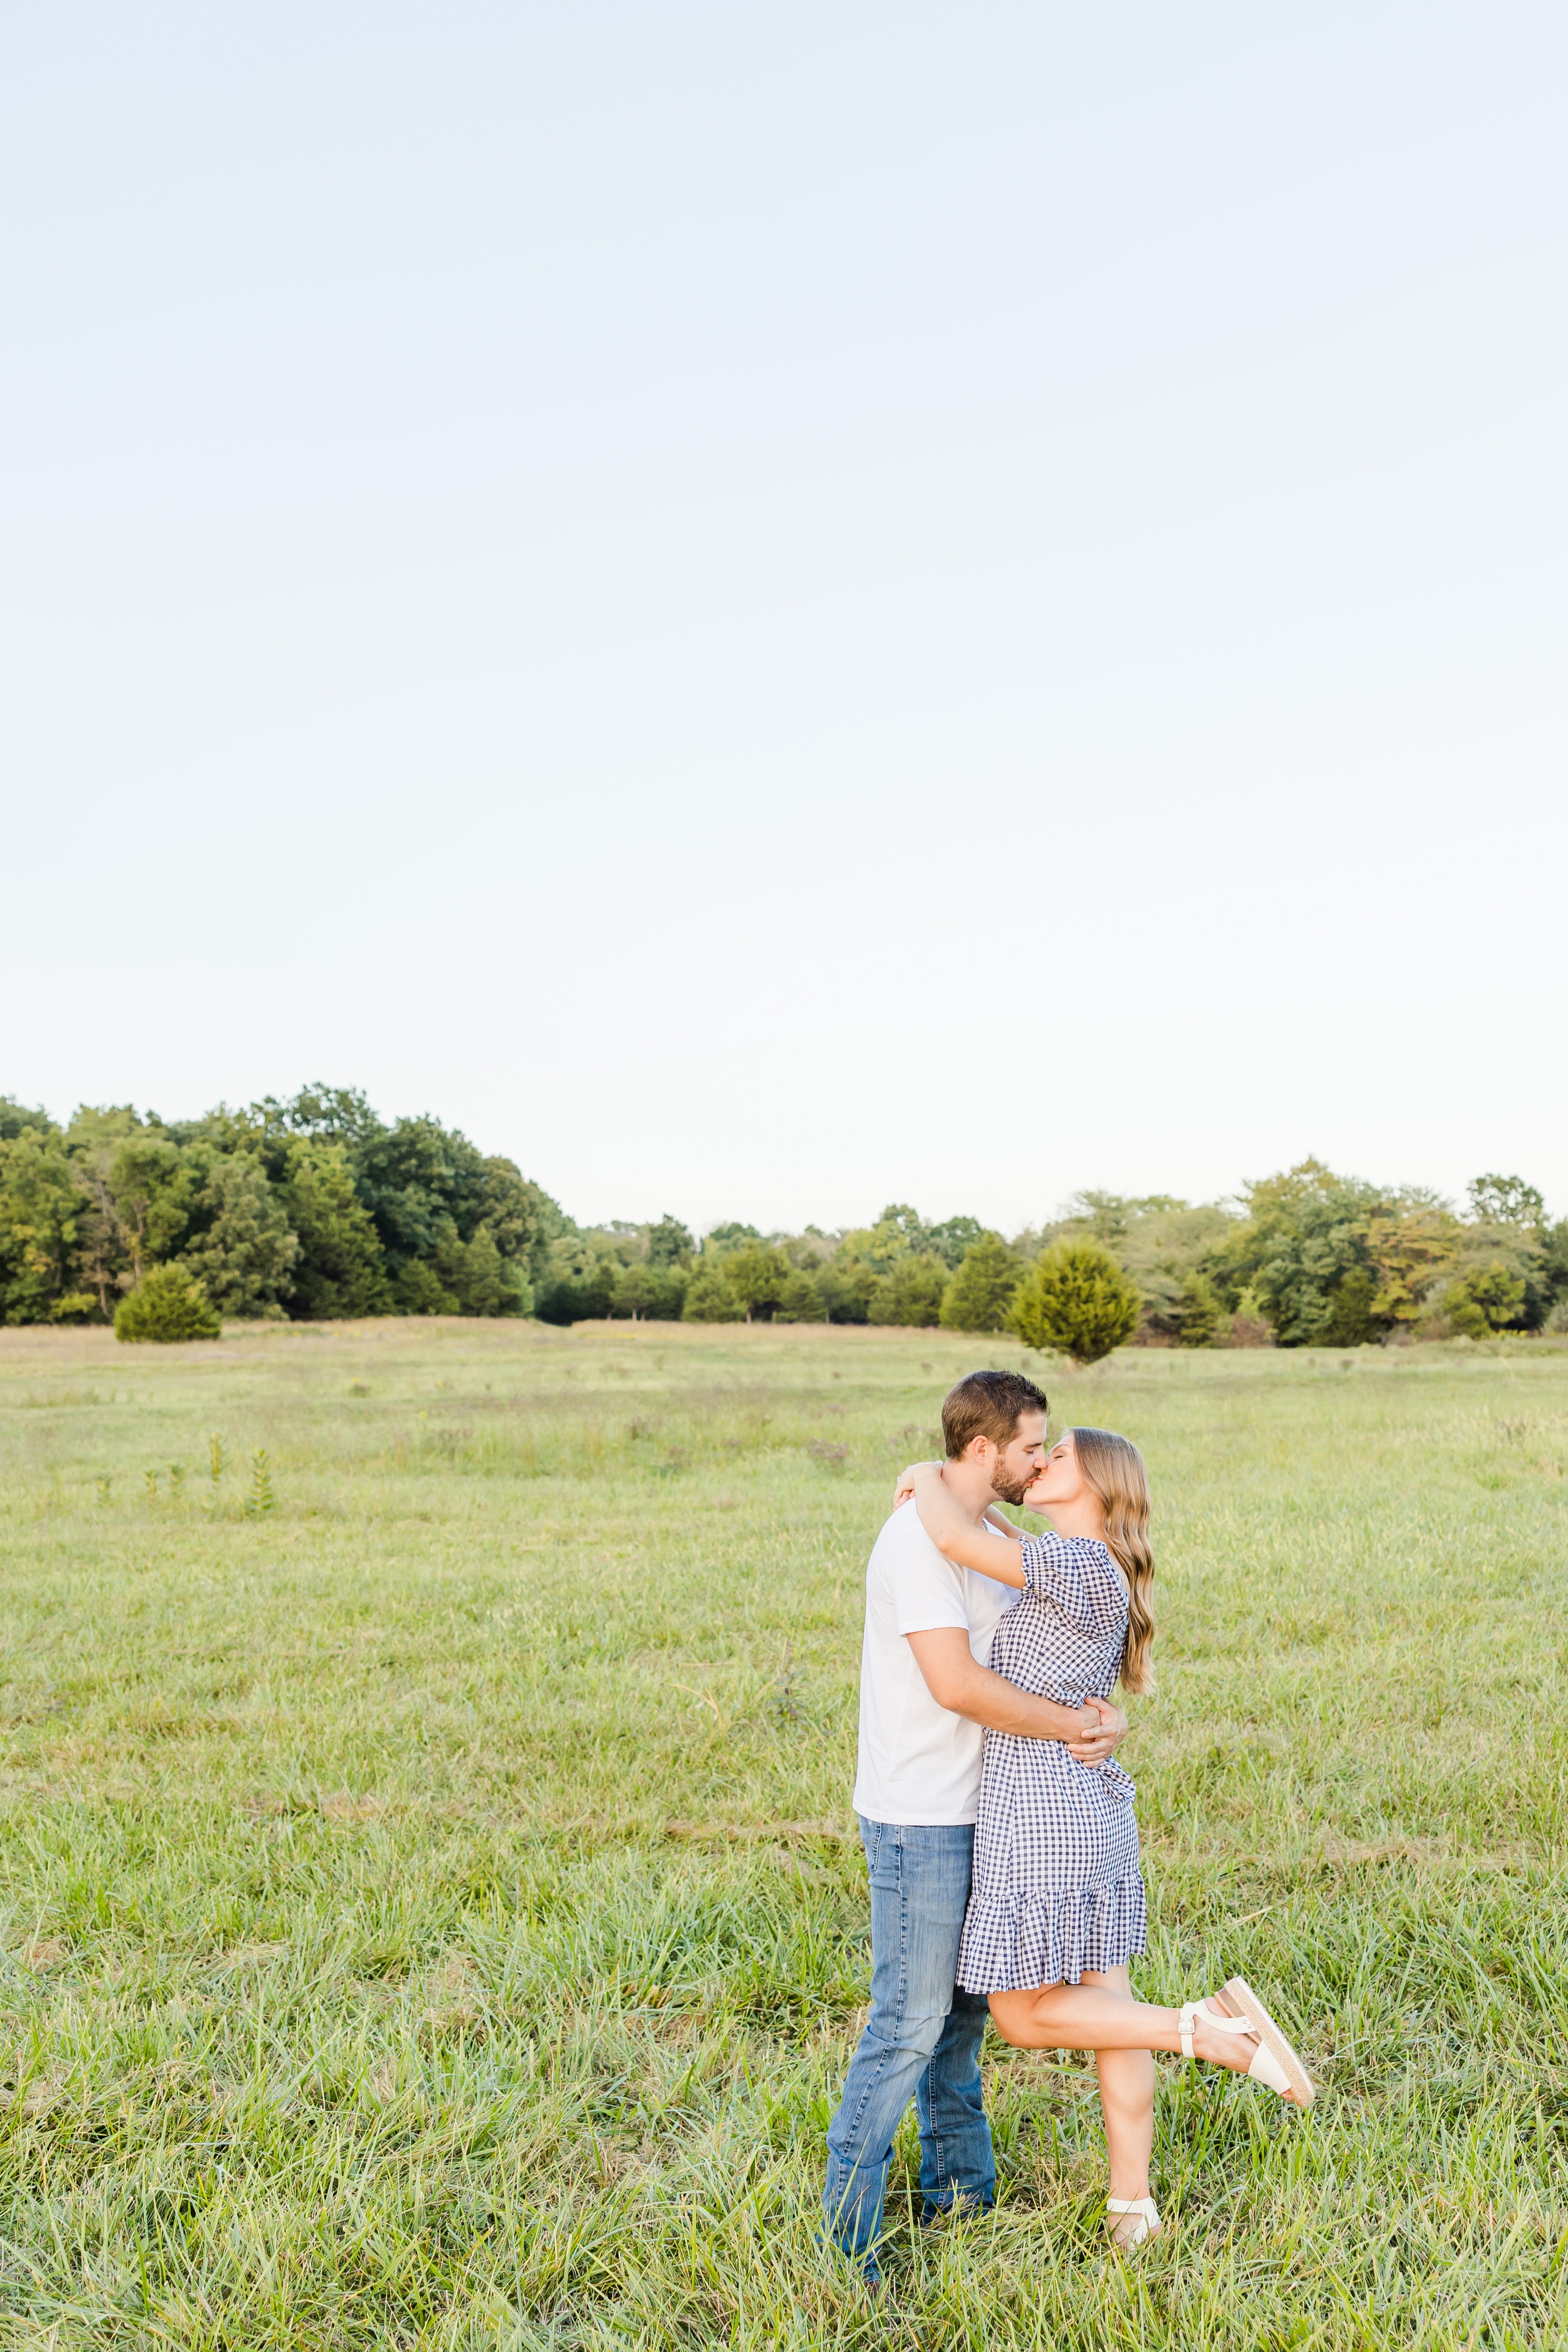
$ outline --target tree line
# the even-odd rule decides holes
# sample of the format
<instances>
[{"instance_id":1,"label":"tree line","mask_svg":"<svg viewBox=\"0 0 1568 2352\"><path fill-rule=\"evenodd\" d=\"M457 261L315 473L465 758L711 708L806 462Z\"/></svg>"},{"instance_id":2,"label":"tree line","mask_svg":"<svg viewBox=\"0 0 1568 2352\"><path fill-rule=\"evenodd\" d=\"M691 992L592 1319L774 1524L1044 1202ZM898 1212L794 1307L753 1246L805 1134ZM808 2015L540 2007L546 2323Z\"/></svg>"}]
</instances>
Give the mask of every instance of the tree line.
<instances>
[{"instance_id":1,"label":"tree line","mask_svg":"<svg viewBox=\"0 0 1568 2352\"><path fill-rule=\"evenodd\" d=\"M1009 1237L967 1215L928 1223L910 1204L893 1203L867 1228L783 1234L729 1222L698 1238L677 1219L580 1227L535 1182L430 1116L383 1122L359 1090L321 1087L179 1122L126 1107L82 1108L65 1127L9 1097L0 1098L0 1318L8 1323L114 1323L125 1338L199 1337L229 1318L329 1318L389 1314L533 1315L554 1323L602 1318L815 1321L1003 1330L1088 1361L1127 1340L1153 1346L1326 1345L1568 1329L1568 1221L1549 1222L1540 1192L1517 1176L1478 1176L1460 1209L1426 1189L1376 1187L1312 1160L1250 1184L1228 1203L1083 1192L1057 1216Z\"/></svg>"}]
</instances>

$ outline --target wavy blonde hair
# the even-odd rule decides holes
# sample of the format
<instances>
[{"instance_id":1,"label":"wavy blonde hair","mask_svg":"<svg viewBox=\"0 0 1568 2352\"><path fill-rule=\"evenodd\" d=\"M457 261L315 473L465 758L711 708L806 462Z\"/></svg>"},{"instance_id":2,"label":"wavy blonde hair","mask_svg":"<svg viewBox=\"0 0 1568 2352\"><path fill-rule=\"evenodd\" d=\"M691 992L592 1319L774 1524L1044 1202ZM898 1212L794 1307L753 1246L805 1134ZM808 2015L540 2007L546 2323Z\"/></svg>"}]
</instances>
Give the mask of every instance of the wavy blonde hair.
<instances>
[{"instance_id":1,"label":"wavy blonde hair","mask_svg":"<svg viewBox=\"0 0 1568 2352\"><path fill-rule=\"evenodd\" d=\"M1071 1429L1075 1456L1084 1481L1099 1500L1104 1516L1105 1543L1125 1575L1129 1591L1129 1626L1119 1680L1127 1691L1142 1694L1153 1692L1155 1680L1149 1655L1155 1630L1150 1597L1155 1565L1148 1539L1150 1500L1145 1463L1137 1447L1120 1434L1089 1426Z\"/></svg>"}]
</instances>

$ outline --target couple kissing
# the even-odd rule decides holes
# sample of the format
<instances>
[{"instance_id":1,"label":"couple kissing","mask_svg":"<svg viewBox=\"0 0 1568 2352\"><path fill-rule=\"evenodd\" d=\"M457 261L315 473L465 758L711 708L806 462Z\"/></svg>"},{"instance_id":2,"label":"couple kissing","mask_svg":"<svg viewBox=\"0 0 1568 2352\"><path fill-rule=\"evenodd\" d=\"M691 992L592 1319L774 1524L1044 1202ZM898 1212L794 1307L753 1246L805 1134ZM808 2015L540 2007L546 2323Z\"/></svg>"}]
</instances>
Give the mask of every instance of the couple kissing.
<instances>
[{"instance_id":1,"label":"couple kissing","mask_svg":"<svg viewBox=\"0 0 1568 2352\"><path fill-rule=\"evenodd\" d=\"M1125 1437L1081 1427L1047 1444L1048 1398L1022 1374L981 1370L957 1382L942 1406L946 1461L906 1470L868 1563L854 1803L871 1880L873 1970L871 2009L829 2132L825 2212L829 2237L875 2282L886 2178L895 2130L913 2096L919 2124L923 2219L993 2205L997 2178L978 2063L988 2015L1010 2045L1094 2053L1110 2164L1105 2227L1119 2250L1144 2244L1162 2229L1150 2185L1156 2049L1240 2072L1301 2108L1314 2093L1300 2057L1243 1979L1176 2009L1135 2000L1128 1962L1146 1949L1147 1917L1131 1780L1114 1754L1129 1726L1110 1693L1153 1689L1149 1491L1143 1456ZM1051 1533L1024 1537L996 1507L1023 1505L1050 1519Z\"/></svg>"}]
</instances>

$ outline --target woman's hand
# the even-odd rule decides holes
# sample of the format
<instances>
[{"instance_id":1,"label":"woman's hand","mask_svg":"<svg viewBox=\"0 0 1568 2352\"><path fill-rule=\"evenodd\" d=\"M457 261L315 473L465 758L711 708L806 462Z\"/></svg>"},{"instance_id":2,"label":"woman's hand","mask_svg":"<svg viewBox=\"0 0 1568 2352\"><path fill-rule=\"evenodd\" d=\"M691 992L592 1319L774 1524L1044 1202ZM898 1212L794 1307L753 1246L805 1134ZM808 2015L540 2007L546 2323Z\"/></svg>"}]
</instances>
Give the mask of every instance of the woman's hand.
<instances>
[{"instance_id":1,"label":"woman's hand","mask_svg":"<svg viewBox=\"0 0 1568 2352\"><path fill-rule=\"evenodd\" d=\"M918 1475L935 1473L939 1475L942 1468L940 1462L930 1462L909 1465L903 1471L896 1484L893 1507L895 1509L915 1497L917 1479Z\"/></svg>"}]
</instances>

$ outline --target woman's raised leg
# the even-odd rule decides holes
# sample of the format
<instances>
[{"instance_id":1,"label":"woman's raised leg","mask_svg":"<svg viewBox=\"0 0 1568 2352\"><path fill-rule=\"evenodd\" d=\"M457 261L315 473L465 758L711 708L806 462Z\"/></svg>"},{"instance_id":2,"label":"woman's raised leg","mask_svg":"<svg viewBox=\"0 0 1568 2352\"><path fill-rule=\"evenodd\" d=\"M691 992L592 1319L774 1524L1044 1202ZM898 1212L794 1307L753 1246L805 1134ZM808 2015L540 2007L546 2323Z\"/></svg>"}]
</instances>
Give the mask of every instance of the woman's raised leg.
<instances>
[{"instance_id":1,"label":"woman's raised leg","mask_svg":"<svg viewBox=\"0 0 1568 2352\"><path fill-rule=\"evenodd\" d=\"M1079 1985L1061 1984L1028 1990L994 1991L989 1996L992 2019L1003 2039L1017 2047L1082 2049L1098 2053L1115 2050L1178 2051L1182 2044L1180 2016L1176 2009L1139 2002L1087 1974ZM1244 2074L1251 2066L1259 2044L1249 2031L1228 2032L1207 2019L1206 2005L1225 2016L1238 2013L1224 1994L1214 1994L1196 2011L1191 2034L1194 2056Z\"/></svg>"}]
</instances>

